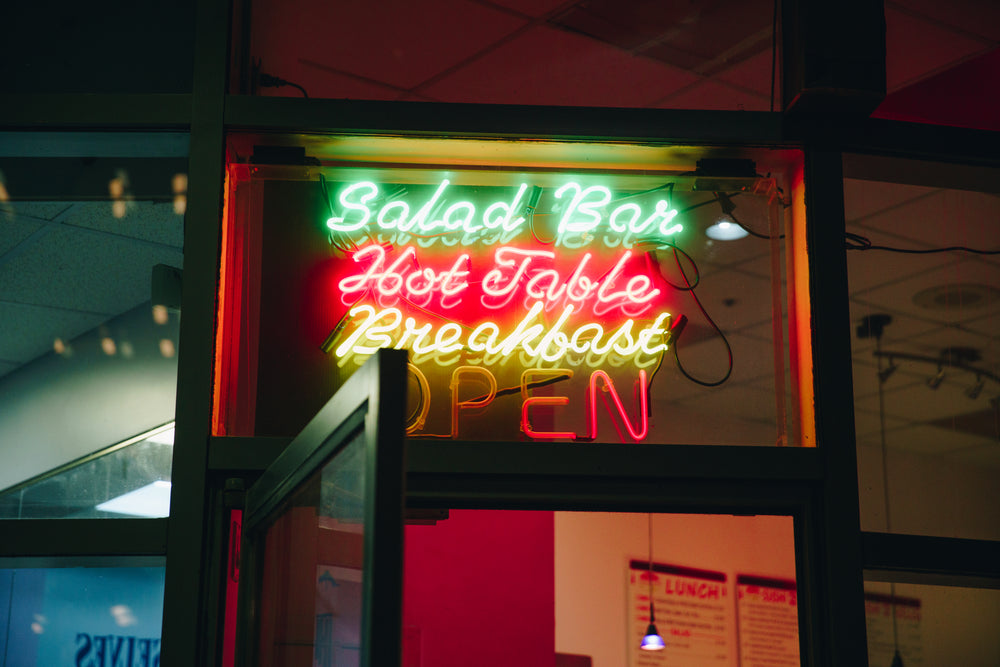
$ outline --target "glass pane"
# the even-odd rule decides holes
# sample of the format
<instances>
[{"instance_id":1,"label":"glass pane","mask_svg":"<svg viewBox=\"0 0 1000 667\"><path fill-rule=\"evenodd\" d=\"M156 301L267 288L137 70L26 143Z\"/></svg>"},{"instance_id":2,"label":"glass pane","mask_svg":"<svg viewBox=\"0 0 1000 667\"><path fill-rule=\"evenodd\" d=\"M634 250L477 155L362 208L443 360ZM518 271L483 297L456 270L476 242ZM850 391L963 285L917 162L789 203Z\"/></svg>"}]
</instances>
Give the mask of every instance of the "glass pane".
<instances>
[{"instance_id":1,"label":"glass pane","mask_svg":"<svg viewBox=\"0 0 1000 667\"><path fill-rule=\"evenodd\" d=\"M43 569L0 569L0 667L18 667L62 665L127 665L131 667L153 667L159 663L164 587L164 567L59 567Z\"/></svg>"},{"instance_id":2,"label":"glass pane","mask_svg":"<svg viewBox=\"0 0 1000 667\"><path fill-rule=\"evenodd\" d=\"M850 244L861 247L847 252L853 336L854 391L863 530L980 539L1000 539L1000 509L996 481L1000 460L1000 424L997 399L1000 394L1000 244L996 223L1000 213L996 170L850 156L845 163L845 173L864 177L845 179L845 203Z\"/></svg>"},{"instance_id":3,"label":"glass pane","mask_svg":"<svg viewBox=\"0 0 1000 667\"><path fill-rule=\"evenodd\" d=\"M962 2L951 5L920 0L903 3L885 3L887 96L873 115L880 118L998 131L1000 127L991 90L984 82L995 80L1000 74L1000 51L996 47L1000 34L1000 5L986 2Z\"/></svg>"},{"instance_id":4,"label":"glass pane","mask_svg":"<svg viewBox=\"0 0 1000 667\"><path fill-rule=\"evenodd\" d=\"M479 667L524 666L599 667L674 665L799 665L798 615L793 524L791 517L710 515L471 510L452 510L430 525L407 525L405 537L403 664L447 665L468 664L471 655ZM639 647L650 623L650 597L655 626L666 647L660 651L642 651Z\"/></svg>"},{"instance_id":5,"label":"glass pane","mask_svg":"<svg viewBox=\"0 0 1000 667\"><path fill-rule=\"evenodd\" d=\"M167 7L124 0L104 0L99 4L73 2L69 0L43 0L39 2L7 4L4 24L18 28L9 30L0 44L0 67L5 93L182 93L191 91L193 74L194 32L194 1L178 0Z\"/></svg>"},{"instance_id":6,"label":"glass pane","mask_svg":"<svg viewBox=\"0 0 1000 667\"><path fill-rule=\"evenodd\" d=\"M0 137L0 369L0 490L7 489L172 421L174 417L188 140L184 133L3 133ZM54 503L76 503L72 493L51 498ZM89 498L88 490L77 499Z\"/></svg>"},{"instance_id":7,"label":"glass pane","mask_svg":"<svg viewBox=\"0 0 1000 667\"><path fill-rule=\"evenodd\" d=\"M168 517L171 486L171 469L174 429L172 423L140 435L16 486L0 494L0 518L89 518Z\"/></svg>"},{"instance_id":8,"label":"glass pane","mask_svg":"<svg viewBox=\"0 0 1000 667\"><path fill-rule=\"evenodd\" d=\"M933 667L939 665L961 665L969 667L989 667L1000 664L1000 636L996 632L1000 619L1000 590L908 584L890 584L865 581L865 609L868 634L869 667L889 667L897 650L906 667Z\"/></svg>"},{"instance_id":9,"label":"glass pane","mask_svg":"<svg viewBox=\"0 0 1000 667\"><path fill-rule=\"evenodd\" d=\"M780 151L754 151L748 159L712 161L706 149L544 142L460 141L339 137L298 137L312 166L256 165L257 137L233 137L224 287L217 433L232 435L288 435L296 433L337 387L379 346L410 349L410 437L498 440L588 440L692 444L799 445L809 442L797 409L801 359L790 357L788 340L799 333L788 317L785 274L798 258L788 256L784 235L796 214L786 207L798 156Z\"/></svg>"},{"instance_id":10,"label":"glass pane","mask_svg":"<svg viewBox=\"0 0 1000 667\"><path fill-rule=\"evenodd\" d=\"M258 665L360 665L363 587L365 477L364 472L365 439L360 435L343 447L335 457L294 493L285 509L267 530L263 546L263 576L259 606Z\"/></svg>"},{"instance_id":11,"label":"glass pane","mask_svg":"<svg viewBox=\"0 0 1000 667\"><path fill-rule=\"evenodd\" d=\"M777 18L773 0L727 0L706 4L594 1L585 2L504 0L491 3L445 0L415 4L396 0L379 6L377 13L365 2L328 4L314 0L254 2L250 11L236 18L248 22L245 41L235 44L247 72L238 93L322 98L548 105L707 109L769 111L777 65L773 57L773 23ZM328 39L329 26L336 26L337 39Z\"/></svg>"}]
</instances>

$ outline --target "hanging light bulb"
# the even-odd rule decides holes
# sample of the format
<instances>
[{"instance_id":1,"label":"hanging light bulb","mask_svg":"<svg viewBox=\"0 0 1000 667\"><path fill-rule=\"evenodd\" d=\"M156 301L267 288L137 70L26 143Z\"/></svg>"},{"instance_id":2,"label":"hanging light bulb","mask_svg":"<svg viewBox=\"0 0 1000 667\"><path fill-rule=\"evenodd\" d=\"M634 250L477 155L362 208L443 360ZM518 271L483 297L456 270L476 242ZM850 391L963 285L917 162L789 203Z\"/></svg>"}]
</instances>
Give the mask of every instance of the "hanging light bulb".
<instances>
[{"instance_id":1,"label":"hanging light bulb","mask_svg":"<svg viewBox=\"0 0 1000 667\"><path fill-rule=\"evenodd\" d=\"M880 382L886 382L891 375L899 368L899 365L894 363L893 359L890 356L889 364L886 368L879 370L878 375Z\"/></svg>"},{"instance_id":2,"label":"hanging light bulb","mask_svg":"<svg viewBox=\"0 0 1000 667\"><path fill-rule=\"evenodd\" d=\"M659 651L665 649L665 643L663 639L659 634L655 624L653 596L653 570L652 547L652 521L651 514L648 514L648 542L649 562L648 579L649 601L650 621L645 634L640 644L640 649L646 651Z\"/></svg>"},{"instance_id":3,"label":"hanging light bulb","mask_svg":"<svg viewBox=\"0 0 1000 667\"><path fill-rule=\"evenodd\" d=\"M975 400L978 398L985 386L985 380L982 379L981 376L977 375L976 383L972 386L966 389L965 393L968 398Z\"/></svg>"},{"instance_id":4,"label":"hanging light bulb","mask_svg":"<svg viewBox=\"0 0 1000 667\"><path fill-rule=\"evenodd\" d=\"M663 639L659 634L654 621L653 606L652 601L650 604L650 622L640 645L640 650L651 651L658 651L665 649L665 643Z\"/></svg>"}]
</instances>

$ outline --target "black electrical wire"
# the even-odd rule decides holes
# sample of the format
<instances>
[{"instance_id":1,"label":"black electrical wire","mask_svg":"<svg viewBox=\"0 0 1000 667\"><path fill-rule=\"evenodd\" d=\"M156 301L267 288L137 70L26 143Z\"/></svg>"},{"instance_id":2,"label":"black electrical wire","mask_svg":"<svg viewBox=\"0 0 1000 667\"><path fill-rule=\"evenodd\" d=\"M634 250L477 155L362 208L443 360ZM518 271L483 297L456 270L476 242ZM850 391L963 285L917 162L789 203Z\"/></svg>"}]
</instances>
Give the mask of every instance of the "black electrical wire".
<instances>
[{"instance_id":1,"label":"black electrical wire","mask_svg":"<svg viewBox=\"0 0 1000 667\"><path fill-rule=\"evenodd\" d=\"M308 99L309 96L306 90L300 85L290 81L262 72L261 71L258 75L257 85L261 87L280 87L289 86L298 89L302 94L304 98Z\"/></svg>"},{"instance_id":2,"label":"black electrical wire","mask_svg":"<svg viewBox=\"0 0 1000 667\"><path fill-rule=\"evenodd\" d=\"M965 246L950 246L927 249L913 249L879 245L875 245L866 237L855 233L845 232L846 250L877 250L907 254L933 254L947 252L966 252L981 255L1000 255L1000 250L988 250L972 248Z\"/></svg>"},{"instance_id":3,"label":"black electrical wire","mask_svg":"<svg viewBox=\"0 0 1000 667\"><path fill-rule=\"evenodd\" d=\"M687 372L679 358L678 351L679 336L677 341L673 341L673 353L678 369L685 378L701 386L710 387L719 386L728 380L733 370L733 355L731 345L721 329L710 316L702 305L689 281L677 254L677 248L673 245L675 261L681 274L684 278L693 299L702 314L719 335L726 348L728 357L728 368L722 378L716 381L705 381L697 379ZM695 262L688 257L692 264L696 268Z\"/></svg>"}]
</instances>

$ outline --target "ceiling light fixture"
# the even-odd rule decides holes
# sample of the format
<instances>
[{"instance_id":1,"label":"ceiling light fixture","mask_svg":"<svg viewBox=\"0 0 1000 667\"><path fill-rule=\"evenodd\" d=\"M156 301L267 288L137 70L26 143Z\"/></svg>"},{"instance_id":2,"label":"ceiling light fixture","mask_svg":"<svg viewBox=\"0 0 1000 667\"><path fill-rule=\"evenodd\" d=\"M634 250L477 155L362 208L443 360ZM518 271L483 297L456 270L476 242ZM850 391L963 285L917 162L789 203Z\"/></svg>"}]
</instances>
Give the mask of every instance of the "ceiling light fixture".
<instances>
[{"instance_id":1,"label":"ceiling light fixture","mask_svg":"<svg viewBox=\"0 0 1000 667\"><path fill-rule=\"evenodd\" d=\"M665 649L665 642L658 632L655 624L653 594L653 580L652 535L652 515L648 513L648 551L649 559L648 582L649 602L650 622L640 645L640 649L646 651L659 651Z\"/></svg>"},{"instance_id":2,"label":"ceiling light fixture","mask_svg":"<svg viewBox=\"0 0 1000 667\"><path fill-rule=\"evenodd\" d=\"M965 390L965 394L969 399L974 400L978 398L985 386L985 380L981 376L977 374L975 384Z\"/></svg>"},{"instance_id":3,"label":"ceiling light fixture","mask_svg":"<svg viewBox=\"0 0 1000 667\"><path fill-rule=\"evenodd\" d=\"M942 383L945 377L945 373L942 366L938 365L938 370L936 374L930 378L926 382L928 387L934 390L938 389Z\"/></svg>"},{"instance_id":4,"label":"ceiling light fixture","mask_svg":"<svg viewBox=\"0 0 1000 667\"><path fill-rule=\"evenodd\" d=\"M889 360L889 364L886 368L878 370L878 375L879 381L883 383L887 381L890 376L899 368L898 364L894 363L893 359L890 356Z\"/></svg>"},{"instance_id":5,"label":"ceiling light fixture","mask_svg":"<svg viewBox=\"0 0 1000 667\"><path fill-rule=\"evenodd\" d=\"M744 228L734 221L732 214L736 207L731 198L726 194L722 192L716 192L715 196L722 210L722 214L713 225L707 228L705 233L710 239L724 241L737 240L748 236L748 232Z\"/></svg>"}]
</instances>

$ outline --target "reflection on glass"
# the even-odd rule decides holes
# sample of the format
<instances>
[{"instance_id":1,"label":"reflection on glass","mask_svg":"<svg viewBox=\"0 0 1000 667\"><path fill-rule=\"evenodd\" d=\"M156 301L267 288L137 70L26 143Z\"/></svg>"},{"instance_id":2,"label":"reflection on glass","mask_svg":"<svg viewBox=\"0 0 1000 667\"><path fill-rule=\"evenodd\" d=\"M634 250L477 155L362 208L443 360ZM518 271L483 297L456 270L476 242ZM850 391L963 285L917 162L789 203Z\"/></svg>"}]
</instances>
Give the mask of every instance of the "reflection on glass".
<instances>
[{"instance_id":1,"label":"reflection on glass","mask_svg":"<svg viewBox=\"0 0 1000 667\"><path fill-rule=\"evenodd\" d=\"M1000 394L1000 262L990 252L998 251L996 221L1000 215L1000 201L995 194L955 188L921 186L845 178L845 211L851 240L848 261L853 337L854 404L859 467L862 530L993 540L1000 539L1000 515L996 479L1000 464L1000 423L997 398ZM957 181L947 166L908 161L886 166L885 178L892 178L896 172L926 183ZM965 173L964 180L990 178L991 171ZM857 157L847 164L864 164Z\"/></svg>"},{"instance_id":2,"label":"reflection on glass","mask_svg":"<svg viewBox=\"0 0 1000 667\"><path fill-rule=\"evenodd\" d=\"M508 104L672 108L771 111L780 61L772 56L778 14L774 0L704 3L616 2L612 0L591 0L587 2L394 3L376 18L365 3L328 5L257 0L243 20L249 22L247 64L257 63L247 89L235 93L320 98ZM339 25L337 42L324 41L323 25ZM370 44L386 45L372 54Z\"/></svg>"},{"instance_id":3,"label":"reflection on glass","mask_svg":"<svg viewBox=\"0 0 1000 667\"><path fill-rule=\"evenodd\" d=\"M172 423L157 428L16 486L0 494L0 518L73 518L164 517L169 516L170 482L174 427Z\"/></svg>"},{"instance_id":4,"label":"reflection on glass","mask_svg":"<svg viewBox=\"0 0 1000 667\"><path fill-rule=\"evenodd\" d=\"M905 667L933 667L939 665L961 665L965 667L990 667L1000 664L1000 637L995 630L1000 624L1000 590L910 584L865 582L865 612L868 636L869 667L889 667L897 651Z\"/></svg>"},{"instance_id":5,"label":"reflection on glass","mask_svg":"<svg viewBox=\"0 0 1000 667\"><path fill-rule=\"evenodd\" d=\"M259 637L259 665L356 665L360 663L364 536L364 437L360 436L340 450L336 457L298 489L282 512L267 530L264 545L263 581L261 591Z\"/></svg>"},{"instance_id":6,"label":"reflection on glass","mask_svg":"<svg viewBox=\"0 0 1000 667\"><path fill-rule=\"evenodd\" d=\"M0 569L0 665L23 667L47 667L53 665L155 667L159 662L164 586L164 567L126 567L104 568L65 567L44 569Z\"/></svg>"},{"instance_id":7,"label":"reflection on glass","mask_svg":"<svg viewBox=\"0 0 1000 667\"><path fill-rule=\"evenodd\" d=\"M0 434L0 493L122 442L174 418L180 313L177 300L164 300L165 285L153 268L162 265L178 272L183 265L183 217L174 211L174 177L187 171L188 136L180 133L4 132L0 138L4 149L0 164L8 198L0 207ZM133 487L102 484L88 474L68 472L46 482L50 500L36 496L6 516L71 516L94 511L95 505L168 476L152 476ZM73 491L60 485L76 483L97 485Z\"/></svg>"}]
</instances>

